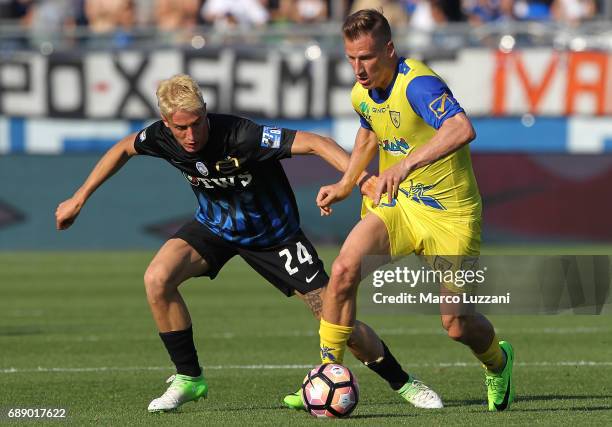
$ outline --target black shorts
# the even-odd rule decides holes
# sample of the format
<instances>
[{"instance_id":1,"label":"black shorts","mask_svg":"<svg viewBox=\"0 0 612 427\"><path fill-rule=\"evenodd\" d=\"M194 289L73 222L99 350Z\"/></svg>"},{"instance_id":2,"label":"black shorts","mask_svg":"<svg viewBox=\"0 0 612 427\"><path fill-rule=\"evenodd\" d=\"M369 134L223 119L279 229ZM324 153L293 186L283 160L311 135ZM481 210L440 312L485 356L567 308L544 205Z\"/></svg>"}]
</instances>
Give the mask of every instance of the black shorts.
<instances>
[{"instance_id":1,"label":"black shorts","mask_svg":"<svg viewBox=\"0 0 612 427\"><path fill-rule=\"evenodd\" d=\"M226 262L236 255L240 255L252 268L287 296L293 295L295 290L304 294L326 286L329 278L324 269L324 265L312 244L300 229L293 235L277 246L266 248L245 248L226 241L213 234L203 225L194 219L183 226L171 237L182 239L195 249L209 265L209 270L202 275L214 279Z\"/></svg>"}]
</instances>

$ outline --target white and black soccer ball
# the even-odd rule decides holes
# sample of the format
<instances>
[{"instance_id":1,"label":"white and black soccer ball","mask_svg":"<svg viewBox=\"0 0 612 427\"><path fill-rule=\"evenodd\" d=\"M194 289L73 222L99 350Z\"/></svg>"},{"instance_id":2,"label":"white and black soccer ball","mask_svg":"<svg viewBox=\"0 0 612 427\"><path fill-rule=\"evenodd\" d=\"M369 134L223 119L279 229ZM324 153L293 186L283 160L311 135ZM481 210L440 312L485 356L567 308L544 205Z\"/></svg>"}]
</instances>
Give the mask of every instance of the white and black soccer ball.
<instances>
[{"instance_id":1,"label":"white and black soccer ball","mask_svg":"<svg viewBox=\"0 0 612 427\"><path fill-rule=\"evenodd\" d=\"M301 396L307 411L315 417L324 418L346 417L354 410L358 402L359 396L359 386L356 378L350 370L344 366L337 364L324 364L315 367L308 373L304 379L301 390Z\"/></svg>"}]
</instances>

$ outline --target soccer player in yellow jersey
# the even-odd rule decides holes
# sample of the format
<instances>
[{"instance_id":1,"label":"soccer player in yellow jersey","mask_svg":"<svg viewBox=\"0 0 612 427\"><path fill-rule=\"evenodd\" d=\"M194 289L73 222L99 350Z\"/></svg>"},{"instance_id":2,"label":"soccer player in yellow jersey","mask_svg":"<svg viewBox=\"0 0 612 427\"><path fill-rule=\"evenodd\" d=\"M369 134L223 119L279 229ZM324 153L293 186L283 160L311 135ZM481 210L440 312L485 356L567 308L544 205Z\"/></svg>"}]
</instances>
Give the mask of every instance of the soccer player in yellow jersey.
<instances>
[{"instance_id":1,"label":"soccer player in yellow jersey","mask_svg":"<svg viewBox=\"0 0 612 427\"><path fill-rule=\"evenodd\" d=\"M345 52L357 80L351 95L352 104L361 119L348 169L338 183L321 188L316 200L324 216L331 213L331 205L346 198L355 184L376 186L374 201L365 198L362 219L351 231L332 267L332 274L324 300L320 327L321 357L324 363L341 363L347 340L351 333L356 313L356 295L361 273L360 265L364 255L385 254L393 257L413 253L431 257L478 256L480 247L481 200L472 168L468 144L476 137L471 122L443 80L422 62L398 57L393 44L389 24L380 12L373 10L361 10L349 16L343 26ZM441 311L442 324L449 337L469 347L485 368L489 411L503 411L510 405L514 396L512 373L514 353L509 343L498 340L493 327L486 317L474 311L470 313ZM358 183L358 178L377 152L380 157L380 175Z\"/></svg>"}]
</instances>

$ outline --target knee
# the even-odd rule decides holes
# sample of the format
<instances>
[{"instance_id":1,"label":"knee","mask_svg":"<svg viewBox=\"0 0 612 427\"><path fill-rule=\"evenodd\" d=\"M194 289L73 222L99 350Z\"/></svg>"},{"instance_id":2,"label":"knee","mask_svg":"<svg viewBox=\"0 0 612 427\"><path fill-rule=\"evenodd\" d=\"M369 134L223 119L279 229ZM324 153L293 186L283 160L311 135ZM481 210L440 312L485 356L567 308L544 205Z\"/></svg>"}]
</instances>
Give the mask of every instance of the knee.
<instances>
[{"instance_id":1,"label":"knee","mask_svg":"<svg viewBox=\"0 0 612 427\"><path fill-rule=\"evenodd\" d=\"M466 316L456 315L443 315L442 318L442 323L443 327L447 332L448 337L454 340L454 341L463 342L467 339L469 323Z\"/></svg>"},{"instance_id":2,"label":"knee","mask_svg":"<svg viewBox=\"0 0 612 427\"><path fill-rule=\"evenodd\" d=\"M335 260L332 266L330 283L326 292L335 296L333 297L345 299L349 298L356 293L356 289L359 281L359 265L345 258L340 257Z\"/></svg>"},{"instance_id":3,"label":"knee","mask_svg":"<svg viewBox=\"0 0 612 427\"><path fill-rule=\"evenodd\" d=\"M151 264L147 269L144 276L144 282L147 298L150 304L156 304L163 300L165 300L168 293L172 286L171 285L170 275L162 268Z\"/></svg>"}]
</instances>

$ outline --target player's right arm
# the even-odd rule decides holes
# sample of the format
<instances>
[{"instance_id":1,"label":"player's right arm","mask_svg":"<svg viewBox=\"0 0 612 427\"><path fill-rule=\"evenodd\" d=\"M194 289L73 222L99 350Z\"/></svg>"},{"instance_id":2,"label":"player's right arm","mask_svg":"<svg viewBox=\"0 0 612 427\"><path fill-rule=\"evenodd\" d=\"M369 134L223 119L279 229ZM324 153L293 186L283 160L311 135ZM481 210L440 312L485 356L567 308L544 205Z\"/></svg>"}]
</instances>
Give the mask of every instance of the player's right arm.
<instances>
[{"instance_id":1,"label":"player's right arm","mask_svg":"<svg viewBox=\"0 0 612 427\"><path fill-rule=\"evenodd\" d=\"M358 184L361 190L362 194L369 195L374 191L376 178L369 175L362 177L360 183L358 181L364 171L378 151L378 142L375 132L364 127L360 127L357 133L353 150L351 154L348 167L342 178L338 183L322 187L321 188L317 197L317 205L321 208L322 212L331 213L331 204L338 202L349 196L354 185Z\"/></svg>"},{"instance_id":2,"label":"player's right arm","mask_svg":"<svg viewBox=\"0 0 612 427\"><path fill-rule=\"evenodd\" d=\"M95 190L122 167L133 156L137 154L133 144L137 133L133 133L125 137L108 150L95 166L82 186L76 191L72 197L59 204L56 210L56 229L61 230L69 228L73 223L89 197L93 194Z\"/></svg>"}]
</instances>

